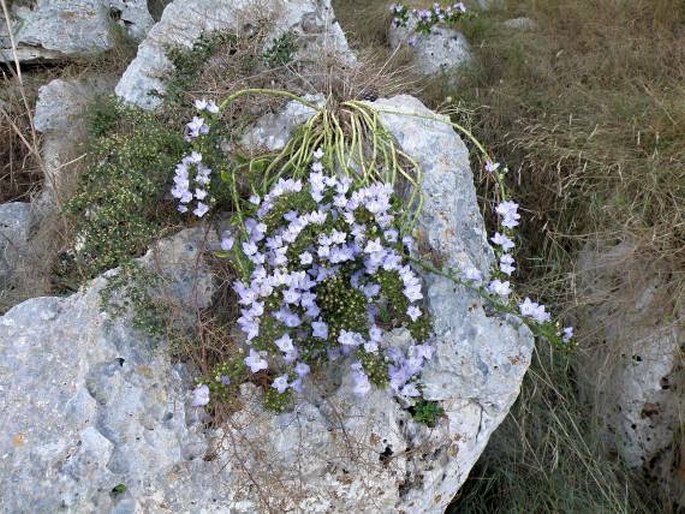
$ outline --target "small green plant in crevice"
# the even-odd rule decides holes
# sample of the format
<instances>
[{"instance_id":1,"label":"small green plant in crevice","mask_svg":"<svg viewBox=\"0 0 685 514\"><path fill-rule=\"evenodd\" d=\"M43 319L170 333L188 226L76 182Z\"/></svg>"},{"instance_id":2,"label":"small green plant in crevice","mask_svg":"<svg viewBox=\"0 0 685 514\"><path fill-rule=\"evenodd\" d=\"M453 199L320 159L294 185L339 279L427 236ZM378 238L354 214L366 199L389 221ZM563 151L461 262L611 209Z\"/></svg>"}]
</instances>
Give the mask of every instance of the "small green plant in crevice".
<instances>
[{"instance_id":1,"label":"small green plant in crevice","mask_svg":"<svg viewBox=\"0 0 685 514\"><path fill-rule=\"evenodd\" d=\"M231 352L225 352L229 355L213 366L210 373L206 374L197 380L198 385L194 391L192 406L209 405L209 407L216 407L220 404L225 407L235 409L240 406L237 400L240 395L239 386L247 380L246 366L244 362L244 353L242 349L231 346Z\"/></svg>"},{"instance_id":2,"label":"small green plant in crevice","mask_svg":"<svg viewBox=\"0 0 685 514\"><path fill-rule=\"evenodd\" d=\"M296 35L291 32L286 32L278 38L274 40L272 45L264 51L263 58L269 67L276 67L286 65L292 61L294 54L297 50L297 42Z\"/></svg>"},{"instance_id":3,"label":"small green plant in crevice","mask_svg":"<svg viewBox=\"0 0 685 514\"><path fill-rule=\"evenodd\" d=\"M440 406L438 402L425 400L426 399L420 399L416 404L408 409L414 420L418 423L426 425L431 428L435 427L439 419L445 415L444 409Z\"/></svg>"},{"instance_id":4,"label":"small green plant in crevice","mask_svg":"<svg viewBox=\"0 0 685 514\"><path fill-rule=\"evenodd\" d=\"M123 494L127 491L127 488L125 484L121 483L119 484L118 484L112 488L111 492L113 496L119 496Z\"/></svg>"},{"instance_id":5,"label":"small green plant in crevice","mask_svg":"<svg viewBox=\"0 0 685 514\"><path fill-rule=\"evenodd\" d=\"M170 47L166 53L174 68L166 85L166 92L163 96L168 103L176 103L183 102L187 93L193 89L196 81L206 66L208 60L219 51L230 55L236 52L237 37L233 34L225 32L215 32L213 33L204 33L194 41L190 49L178 47Z\"/></svg>"},{"instance_id":6,"label":"small green plant in crevice","mask_svg":"<svg viewBox=\"0 0 685 514\"><path fill-rule=\"evenodd\" d=\"M163 277L145 266L132 261L127 261L120 268L117 274L108 278L107 284L100 290L100 300L104 309L113 318L119 318L131 313L131 322L133 327L142 333L155 337L162 337L169 332L170 315L167 308L154 293L162 285Z\"/></svg>"}]
</instances>

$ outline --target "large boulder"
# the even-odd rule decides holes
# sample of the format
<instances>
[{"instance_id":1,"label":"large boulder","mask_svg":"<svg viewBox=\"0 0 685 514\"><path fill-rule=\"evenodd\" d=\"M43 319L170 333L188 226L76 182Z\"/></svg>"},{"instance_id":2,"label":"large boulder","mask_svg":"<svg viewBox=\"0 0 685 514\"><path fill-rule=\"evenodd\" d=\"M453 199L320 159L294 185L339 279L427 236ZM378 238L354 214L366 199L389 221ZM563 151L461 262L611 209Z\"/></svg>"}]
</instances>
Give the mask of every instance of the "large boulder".
<instances>
[{"instance_id":1,"label":"large boulder","mask_svg":"<svg viewBox=\"0 0 685 514\"><path fill-rule=\"evenodd\" d=\"M190 381L184 367L170 363L164 348L158 348L124 323L113 322L100 308L99 292L108 280L101 276L79 293L67 298L46 297L29 300L13 308L0 319L0 402L3 431L0 442L3 463L0 482L8 490L0 496L0 511L48 513L64 509L75 512L134 512L134 505L147 512L161 512L165 501L174 506L177 495L187 496L182 510L190 509L191 501L211 505L214 490L194 481L203 477L192 473L197 466L204 468L202 458L206 442L195 411L184 406ZM173 239L165 242L142 260L149 265L156 264L169 276L177 294L188 304L206 305L213 291L205 267L196 265L196 261L203 234L196 230L183 232ZM111 490L122 483L131 491L117 496Z\"/></svg>"},{"instance_id":2,"label":"large boulder","mask_svg":"<svg viewBox=\"0 0 685 514\"><path fill-rule=\"evenodd\" d=\"M119 22L132 38L140 39L153 24L153 20L147 9L146 0L37 0L33 1L17 0L11 4L10 22L19 61L50 60L61 60L73 56L93 55L113 48L115 40L112 33L113 23ZM0 25L0 62L11 62L15 58L5 22Z\"/></svg>"},{"instance_id":3,"label":"large boulder","mask_svg":"<svg viewBox=\"0 0 685 514\"><path fill-rule=\"evenodd\" d=\"M406 27L399 27L391 24L388 34L388 41L391 47L405 46L410 49L413 70L420 76L429 77L458 73L459 69L469 65L473 59L472 51L465 37L457 30L440 25L433 26L428 34L416 34L416 20L411 17Z\"/></svg>"},{"instance_id":4,"label":"large boulder","mask_svg":"<svg viewBox=\"0 0 685 514\"><path fill-rule=\"evenodd\" d=\"M137 56L125 72L116 88L116 94L123 99L145 109L152 109L161 105L162 100L157 94L165 93L165 83L173 66L166 54L170 47L190 48L204 33L223 32L241 36L254 30L253 26L245 21L254 18L255 3L245 0L175 0L166 7L159 23L154 26L139 47ZM266 48L285 33L290 32L298 38L298 48L294 60L320 59L323 54L334 54L348 63L353 62L344 34L335 19L329 0L276 0L263 5L259 15L269 29Z\"/></svg>"},{"instance_id":5,"label":"large boulder","mask_svg":"<svg viewBox=\"0 0 685 514\"><path fill-rule=\"evenodd\" d=\"M41 203L45 207L56 204L62 186L69 181L70 170L67 164L78 159L79 143L85 139L87 125L84 115L86 110L98 95L112 94L115 81L112 77L101 74L97 76L85 76L78 79L56 79L41 87L38 92L34 120L35 128L43 134L41 145L41 153L46 186Z\"/></svg>"},{"instance_id":6,"label":"large boulder","mask_svg":"<svg viewBox=\"0 0 685 514\"><path fill-rule=\"evenodd\" d=\"M24 251L29 238L33 215L31 204L22 202L14 202L10 203L0 204L0 299L2 296L2 291L5 287L20 259Z\"/></svg>"},{"instance_id":7,"label":"large boulder","mask_svg":"<svg viewBox=\"0 0 685 514\"><path fill-rule=\"evenodd\" d=\"M638 242L626 240L616 245L589 245L579 254L578 269L580 292L586 303L578 324L593 331L595 343L586 350L582 365L583 375L589 382L584 389L591 398L597 420L610 448L621 456L626 464L660 486L664 495L683 508L685 504L685 446L682 442L682 415L685 405L681 390L685 381L683 366L683 351L685 347L685 329L682 323L685 312L667 283L668 272L658 261L637 265L643 256Z\"/></svg>"},{"instance_id":8,"label":"large boulder","mask_svg":"<svg viewBox=\"0 0 685 514\"><path fill-rule=\"evenodd\" d=\"M69 298L39 298L19 304L0 319L0 421L4 428L0 443L3 466L0 510L14 512L91 511L138 512L223 512L246 513L279 511L379 513L392 512L443 512L514 401L531 358L533 338L527 328L513 318L487 315L480 296L439 275L424 274L427 306L435 321L436 355L423 372L424 396L441 404L447 414L432 429L414 421L408 410L386 391L374 389L362 399L353 394L349 366L331 366L331 380L307 383L293 410L277 415L262 408L260 391L252 384L241 385L239 401L243 408L214 430L203 430L201 408L190 407L190 371L170 360L164 342L156 346L131 329L129 321L108 319L98 306L98 293L108 277L100 277ZM418 228L422 239L440 255L448 269L471 265L486 273L493 261L476 201L466 146L442 118L435 118L418 100L405 96L376 102L384 123L406 152L422 166L425 201ZM202 235L197 230L183 232L146 258L169 275L166 282L191 312L208 303L213 289L206 268L198 257ZM398 347L412 342L405 330L388 335Z\"/></svg>"}]
</instances>

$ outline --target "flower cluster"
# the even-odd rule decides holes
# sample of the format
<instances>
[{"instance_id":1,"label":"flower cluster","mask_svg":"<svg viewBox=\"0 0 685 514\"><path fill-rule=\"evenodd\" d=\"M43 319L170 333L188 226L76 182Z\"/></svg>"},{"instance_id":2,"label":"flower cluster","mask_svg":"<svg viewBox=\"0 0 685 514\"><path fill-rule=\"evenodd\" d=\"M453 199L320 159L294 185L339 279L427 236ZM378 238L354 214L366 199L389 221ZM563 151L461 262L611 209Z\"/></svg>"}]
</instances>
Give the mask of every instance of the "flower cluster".
<instances>
[{"instance_id":1,"label":"flower cluster","mask_svg":"<svg viewBox=\"0 0 685 514\"><path fill-rule=\"evenodd\" d=\"M438 3L434 3L432 8L428 9L413 9L410 11L408 7L402 4L392 4L391 11L393 15L393 24L397 27L407 27L411 18L416 22L415 31L419 34L429 34L433 26L439 23L444 23L451 25L458 21L466 12L466 8L461 1L445 8Z\"/></svg>"},{"instance_id":2,"label":"flower cluster","mask_svg":"<svg viewBox=\"0 0 685 514\"><path fill-rule=\"evenodd\" d=\"M249 350L244 362L252 373L280 370L270 386L281 394L290 389L298 391L312 364L341 357L350 357L355 393L366 394L373 383L380 385L388 382L397 395L412 397L417 395L416 377L432 354L432 348L426 343L415 345L407 355L396 349L385 347L384 332L398 326L417 327L427 319L419 303L423 298L420 279L406 262L405 249L410 240L400 237L394 208L392 186L379 183L356 188L350 178L327 175L320 160L323 155L318 149L314 154L308 181L280 178L264 198L254 196L249 199L256 216L244 219L245 232L239 243L228 236L222 239L222 249L236 251L250 266L245 279L234 283L242 313L237 322L244 334Z\"/></svg>"},{"instance_id":3,"label":"flower cluster","mask_svg":"<svg viewBox=\"0 0 685 514\"><path fill-rule=\"evenodd\" d=\"M179 200L178 211L184 213L190 211L193 200L197 202L192 210L193 215L201 218L210 210L209 188L211 181L210 175L212 170L203 162L203 155L198 151L193 151L185 157L176 166L174 180L174 186L171 191L172 196ZM191 142L209 133L210 128L205 119L199 116L194 116L192 120L185 125L184 132L184 137L187 142ZM219 112L219 108L213 100L198 99L192 103L199 113L205 112L212 116Z\"/></svg>"},{"instance_id":4,"label":"flower cluster","mask_svg":"<svg viewBox=\"0 0 685 514\"><path fill-rule=\"evenodd\" d=\"M512 287L508 279L516 270L513 252L515 245L513 238L513 229L519 225L520 215L518 211L519 206L516 202L509 200L502 200L494 209L499 218L500 231L496 231L490 240L495 246L495 251L498 261L498 269L493 277L484 287L485 292L505 300L512 294ZM523 301L516 304L518 312L521 316L542 325L551 322L551 316L544 305L534 302L527 296ZM481 285L483 278L478 270L462 269L462 279L475 286ZM484 166L487 173L492 174L499 174L501 180L505 172L498 172L501 163L487 159ZM573 335L573 327L567 327L556 333L563 343L569 343Z\"/></svg>"},{"instance_id":5,"label":"flower cluster","mask_svg":"<svg viewBox=\"0 0 685 514\"><path fill-rule=\"evenodd\" d=\"M208 190L211 181L210 177L211 173L211 169L202 162L202 154L194 151L184 157L180 163L176 165L174 180L174 186L171 191L172 196L179 200L178 211L182 213L188 212L192 203L195 199L196 204L192 211L195 216L202 218L209 210L209 206L207 202Z\"/></svg>"}]
</instances>

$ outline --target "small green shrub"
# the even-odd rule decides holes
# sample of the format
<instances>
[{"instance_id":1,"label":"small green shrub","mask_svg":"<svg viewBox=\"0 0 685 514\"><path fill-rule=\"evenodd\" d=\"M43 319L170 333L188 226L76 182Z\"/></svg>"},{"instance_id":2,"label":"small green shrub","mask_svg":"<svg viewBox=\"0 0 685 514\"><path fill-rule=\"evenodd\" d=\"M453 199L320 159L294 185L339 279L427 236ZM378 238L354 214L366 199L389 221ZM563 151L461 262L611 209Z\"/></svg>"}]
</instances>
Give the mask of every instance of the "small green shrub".
<instances>
[{"instance_id":1,"label":"small green shrub","mask_svg":"<svg viewBox=\"0 0 685 514\"><path fill-rule=\"evenodd\" d=\"M294 53L297 51L297 42L295 34L291 32L286 32L274 41L272 45L263 53L263 58L269 67L276 67L285 65L292 61Z\"/></svg>"},{"instance_id":2,"label":"small green shrub","mask_svg":"<svg viewBox=\"0 0 685 514\"><path fill-rule=\"evenodd\" d=\"M118 496L123 494L126 492L127 488L125 484L121 483L113 487L111 491L114 496Z\"/></svg>"},{"instance_id":3,"label":"small green shrub","mask_svg":"<svg viewBox=\"0 0 685 514\"><path fill-rule=\"evenodd\" d=\"M431 428L435 427L439 419L445 415L444 409L440 406L438 402L421 399L413 406L408 409L414 420L418 423L424 424Z\"/></svg>"},{"instance_id":4,"label":"small green shrub","mask_svg":"<svg viewBox=\"0 0 685 514\"><path fill-rule=\"evenodd\" d=\"M120 317L131 312L132 326L143 333L155 337L160 337L167 333L169 316L167 311L153 292L155 288L159 288L163 278L157 273L144 266L132 261L128 261L121 266L118 274L109 278L107 284L100 292L101 303L107 312L114 318Z\"/></svg>"},{"instance_id":5,"label":"small green shrub","mask_svg":"<svg viewBox=\"0 0 685 514\"><path fill-rule=\"evenodd\" d=\"M142 254L150 242L172 222L173 206L164 200L167 195L165 186L173 172L173 168L185 149L183 139L179 131L169 129L153 114L122 105L113 100L91 112L91 146L88 166L82 176L76 193L66 205L66 212L73 222L75 236L74 251L80 274L85 278L91 278L103 271L117 266L131 257Z\"/></svg>"},{"instance_id":6,"label":"small green shrub","mask_svg":"<svg viewBox=\"0 0 685 514\"><path fill-rule=\"evenodd\" d=\"M236 51L237 39L235 35L224 32L217 32L213 33L204 33L195 41L190 49L177 47L172 47L167 50L167 56L174 66L174 70L166 86L165 101L173 103L183 103L188 92L193 90L196 81L206 66L209 59L219 51L224 52L230 55Z\"/></svg>"}]
</instances>

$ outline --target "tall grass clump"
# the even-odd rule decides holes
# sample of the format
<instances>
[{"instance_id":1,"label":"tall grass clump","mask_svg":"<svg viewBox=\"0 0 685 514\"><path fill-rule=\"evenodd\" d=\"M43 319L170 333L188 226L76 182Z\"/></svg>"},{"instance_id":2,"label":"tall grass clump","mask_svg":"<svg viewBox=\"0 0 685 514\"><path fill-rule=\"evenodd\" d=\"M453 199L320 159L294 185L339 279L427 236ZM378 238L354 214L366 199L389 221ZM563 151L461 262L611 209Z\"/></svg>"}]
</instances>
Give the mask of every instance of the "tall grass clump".
<instances>
[{"instance_id":1,"label":"tall grass clump","mask_svg":"<svg viewBox=\"0 0 685 514\"><path fill-rule=\"evenodd\" d=\"M637 247L625 264L638 270L657 267L673 299L672 313L683 307L685 276L685 194L684 79L685 5L675 0L612 2L581 0L563 2L523 0L465 19L460 25L475 54L474 66L462 74L458 89L446 87L445 82L421 83L419 94L425 102L450 114L453 120L477 135L494 156L510 165L506 183L528 217L522 226L519 251L520 267L516 282L523 292L540 292L545 301L574 321L591 302L578 287L577 256L589 243L607 249L627 238ZM622 348L613 347L597 355L602 326L579 327L577 355L566 356L539 348L512 414L497 431L452 509L456 512L653 512L671 508L668 499L664 504L607 450L605 433L599 426L587 390L596 381L584 374L580 357L593 355L612 364ZM349 2L340 2L337 13L348 35L359 34L359 45L373 43L369 35L382 40L390 22L387 16L355 18ZM498 187L484 166L476 177L482 202L489 205ZM513 30L501 24L506 19L529 16L538 27L531 30ZM607 295L614 311L626 309L626 300ZM378 2L373 8L389 10L391 2ZM484 210L489 225L495 220Z\"/></svg>"},{"instance_id":2,"label":"tall grass clump","mask_svg":"<svg viewBox=\"0 0 685 514\"><path fill-rule=\"evenodd\" d=\"M625 470L609 449L601 419L602 405L586 401L598 395L596 377L586 376L581 362L586 355L617 366L622 347L604 345L601 326L582 326L582 311L593 303L577 284L587 277L577 275L577 255L591 246L605 250L625 240L636 246L631 258L625 260L625 277L657 267L665 288L672 293L674 315L682 307L685 289L685 130L685 104L684 5L675 1L614 3L579 0L572 2L525 2L466 27L477 56L477 66L465 79L459 92L454 92L453 116L476 131L500 158L505 158L514 172L507 182L529 212L530 219L524 224L520 284L525 291L541 291L545 300L578 321L578 354L558 367L559 355L536 360L513 415L493 438L470 485L473 489L457 503L456 512L480 511L483 487L509 500L499 507L503 513L532 509L522 500L536 497L546 512L610 512L669 511L671 499L659 497L659 493ZM520 32L504 29L498 20L522 14L535 19L537 30ZM630 303L625 297L606 295L607 311L622 312ZM515 473L526 477L515 481Z\"/></svg>"}]
</instances>

